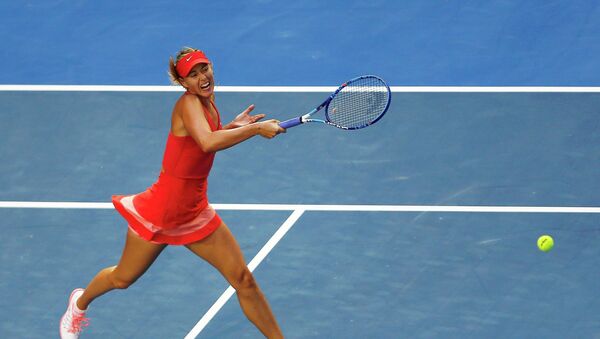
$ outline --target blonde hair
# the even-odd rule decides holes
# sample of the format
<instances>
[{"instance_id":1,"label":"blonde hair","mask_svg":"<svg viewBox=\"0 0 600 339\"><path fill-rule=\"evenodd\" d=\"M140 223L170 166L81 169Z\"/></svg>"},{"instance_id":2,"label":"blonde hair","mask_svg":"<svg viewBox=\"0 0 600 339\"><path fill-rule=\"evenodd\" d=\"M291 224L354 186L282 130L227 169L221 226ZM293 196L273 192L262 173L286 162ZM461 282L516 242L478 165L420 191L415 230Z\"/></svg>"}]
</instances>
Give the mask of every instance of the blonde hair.
<instances>
[{"instance_id":1,"label":"blonde hair","mask_svg":"<svg viewBox=\"0 0 600 339\"><path fill-rule=\"evenodd\" d=\"M171 57L170 56L169 63L169 70L168 74L171 82L175 85L181 85L180 81L179 83L179 78L181 78L177 72L176 67L176 63L180 61L181 58L187 54L199 50L189 47L183 47L177 54L175 60Z\"/></svg>"}]
</instances>

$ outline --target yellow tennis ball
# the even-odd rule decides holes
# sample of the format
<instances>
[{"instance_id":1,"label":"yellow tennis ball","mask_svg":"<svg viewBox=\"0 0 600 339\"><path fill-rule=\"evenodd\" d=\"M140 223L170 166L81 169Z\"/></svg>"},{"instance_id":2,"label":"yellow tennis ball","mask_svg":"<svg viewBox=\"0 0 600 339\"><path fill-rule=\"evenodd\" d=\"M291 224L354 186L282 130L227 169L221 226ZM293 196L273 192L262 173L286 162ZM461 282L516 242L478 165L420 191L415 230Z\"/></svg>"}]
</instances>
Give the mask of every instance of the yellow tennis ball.
<instances>
[{"instance_id":1,"label":"yellow tennis ball","mask_svg":"<svg viewBox=\"0 0 600 339\"><path fill-rule=\"evenodd\" d=\"M546 252L550 251L553 247L554 245L554 241L552 237L548 235L543 235L538 238L537 243L538 247L541 251Z\"/></svg>"}]
</instances>

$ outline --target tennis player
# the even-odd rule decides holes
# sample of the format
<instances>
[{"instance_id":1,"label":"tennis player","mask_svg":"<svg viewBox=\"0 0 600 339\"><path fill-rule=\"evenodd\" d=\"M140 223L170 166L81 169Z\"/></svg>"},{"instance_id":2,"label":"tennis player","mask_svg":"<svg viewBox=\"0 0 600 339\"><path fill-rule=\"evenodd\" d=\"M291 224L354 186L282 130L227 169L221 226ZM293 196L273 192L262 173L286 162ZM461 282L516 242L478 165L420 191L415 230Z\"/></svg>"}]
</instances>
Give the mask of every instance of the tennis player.
<instances>
[{"instance_id":1,"label":"tennis player","mask_svg":"<svg viewBox=\"0 0 600 339\"><path fill-rule=\"evenodd\" d=\"M86 310L94 299L114 289L125 289L135 282L151 265L167 245L183 245L198 256L214 266L235 289L242 309L247 318L268 338L282 338L282 333L264 295L247 266L240 248L232 233L207 200L207 181L216 152L233 146L257 135L270 139L285 131L276 120L258 121L264 118L265 114L249 115L255 106L250 106L224 127L214 100L214 77L212 64L202 51L190 48L179 50L175 61L171 57L169 75L174 83L182 86L187 90L178 100L173 108L170 130L167 138L161 172L156 182L144 192L135 195L113 196L113 205L129 224L123 253L117 265L105 268L98 272L85 289L75 289L70 296L67 309L60 321L60 338L79 338L82 329L88 325Z\"/></svg>"}]
</instances>

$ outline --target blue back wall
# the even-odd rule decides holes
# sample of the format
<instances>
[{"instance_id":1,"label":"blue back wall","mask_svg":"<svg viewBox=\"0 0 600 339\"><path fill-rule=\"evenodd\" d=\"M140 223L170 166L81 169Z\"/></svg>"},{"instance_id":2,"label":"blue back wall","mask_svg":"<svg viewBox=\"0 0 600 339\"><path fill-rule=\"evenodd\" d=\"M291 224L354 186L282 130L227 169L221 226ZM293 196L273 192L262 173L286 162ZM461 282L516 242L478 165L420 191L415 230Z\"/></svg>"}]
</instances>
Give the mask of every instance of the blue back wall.
<instances>
[{"instance_id":1,"label":"blue back wall","mask_svg":"<svg viewBox=\"0 0 600 339\"><path fill-rule=\"evenodd\" d=\"M201 1L4 1L0 3L0 41L4 42L0 54L0 84L102 84L165 85L168 58L184 45L204 49L215 62L219 85L336 85L347 78L364 73L380 74L393 85L546 86L599 86L597 72L600 61L600 4L589 0L567 1L395 1L391 0L353 1L273 1L265 0L205 2Z\"/></svg>"}]
</instances>

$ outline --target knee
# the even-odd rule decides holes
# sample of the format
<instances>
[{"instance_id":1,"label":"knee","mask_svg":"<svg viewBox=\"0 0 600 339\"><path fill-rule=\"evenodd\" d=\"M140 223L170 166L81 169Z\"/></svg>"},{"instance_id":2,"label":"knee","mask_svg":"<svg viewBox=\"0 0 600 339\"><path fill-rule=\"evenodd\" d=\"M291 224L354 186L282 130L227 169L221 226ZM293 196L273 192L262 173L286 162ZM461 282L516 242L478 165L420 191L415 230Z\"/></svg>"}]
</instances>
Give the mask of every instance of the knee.
<instances>
[{"instance_id":1,"label":"knee","mask_svg":"<svg viewBox=\"0 0 600 339\"><path fill-rule=\"evenodd\" d=\"M232 287L234 287L238 292L242 291L255 290L257 289L257 284L253 275L246 266L243 270L236 275L232 283Z\"/></svg>"},{"instance_id":2,"label":"knee","mask_svg":"<svg viewBox=\"0 0 600 339\"><path fill-rule=\"evenodd\" d=\"M109 276L109 279L114 288L119 289L126 289L133 284L136 280L135 278L131 278L118 273L117 271L113 270Z\"/></svg>"}]
</instances>

